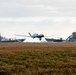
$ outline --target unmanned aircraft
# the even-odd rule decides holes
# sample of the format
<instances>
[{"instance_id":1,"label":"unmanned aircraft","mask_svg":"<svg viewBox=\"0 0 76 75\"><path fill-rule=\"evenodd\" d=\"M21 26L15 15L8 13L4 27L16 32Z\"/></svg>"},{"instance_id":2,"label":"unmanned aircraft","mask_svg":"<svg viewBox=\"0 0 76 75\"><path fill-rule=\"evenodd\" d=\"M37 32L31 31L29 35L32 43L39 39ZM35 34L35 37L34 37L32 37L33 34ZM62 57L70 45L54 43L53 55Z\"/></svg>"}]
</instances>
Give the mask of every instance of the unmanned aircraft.
<instances>
[{"instance_id":1,"label":"unmanned aircraft","mask_svg":"<svg viewBox=\"0 0 76 75\"><path fill-rule=\"evenodd\" d=\"M19 36L30 37L34 39L35 38L39 38L40 42L43 36L44 38L44 35L42 34L36 34L36 33L32 35L28 32L28 34L31 36L21 35L16 35L16 34L14 35Z\"/></svg>"}]
</instances>

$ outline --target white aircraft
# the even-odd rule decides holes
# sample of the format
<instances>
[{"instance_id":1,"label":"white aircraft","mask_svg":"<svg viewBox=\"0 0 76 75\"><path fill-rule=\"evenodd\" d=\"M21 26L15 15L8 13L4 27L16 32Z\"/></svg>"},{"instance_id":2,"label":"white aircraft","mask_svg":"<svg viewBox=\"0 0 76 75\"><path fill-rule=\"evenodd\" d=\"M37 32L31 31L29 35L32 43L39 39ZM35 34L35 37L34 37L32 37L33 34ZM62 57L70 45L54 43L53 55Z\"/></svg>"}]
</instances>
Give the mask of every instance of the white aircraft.
<instances>
[{"instance_id":1,"label":"white aircraft","mask_svg":"<svg viewBox=\"0 0 76 75\"><path fill-rule=\"evenodd\" d=\"M16 35L16 34L14 35L19 36L30 37L34 39L35 38L39 38L40 42L43 36L44 38L44 35L42 34L36 34L36 33L32 35L28 32L28 34L31 36L21 35Z\"/></svg>"}]
</instances>

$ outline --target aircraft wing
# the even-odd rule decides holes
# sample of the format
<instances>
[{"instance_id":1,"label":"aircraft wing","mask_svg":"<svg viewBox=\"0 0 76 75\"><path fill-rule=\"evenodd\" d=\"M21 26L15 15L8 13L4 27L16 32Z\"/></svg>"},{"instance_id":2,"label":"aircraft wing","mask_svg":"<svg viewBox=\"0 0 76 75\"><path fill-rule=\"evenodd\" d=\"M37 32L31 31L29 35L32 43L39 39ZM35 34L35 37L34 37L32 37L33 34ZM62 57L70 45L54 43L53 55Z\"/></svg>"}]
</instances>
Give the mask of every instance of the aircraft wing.
<instances>
[{"instance_id":1,"label":"aircraft wing","mask_svg":"<svg viewBox=\"0 0 76 75\"><path fill-rule=\"evenodd\" d=\"M58 35L45 35L45 37L56 37Z\"/></svg>"},{"instance_id":2,"label":"aircraft wing","mask_svg":"<svg viewBox=\"0 0 76 75\"><path fill-rule=\"evenodd\" d=\"M20 36L27 37L31 37L27 35L22 35L14 34L16 36Z\"/></svg>"}]
</instances>

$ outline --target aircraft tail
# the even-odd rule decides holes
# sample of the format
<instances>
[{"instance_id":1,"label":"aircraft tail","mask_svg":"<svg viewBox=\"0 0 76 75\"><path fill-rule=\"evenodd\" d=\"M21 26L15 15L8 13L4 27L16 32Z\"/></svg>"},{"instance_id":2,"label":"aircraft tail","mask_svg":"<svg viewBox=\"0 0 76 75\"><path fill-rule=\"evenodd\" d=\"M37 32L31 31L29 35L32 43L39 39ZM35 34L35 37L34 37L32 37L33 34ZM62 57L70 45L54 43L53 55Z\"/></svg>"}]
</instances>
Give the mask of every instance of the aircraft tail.
<instances>
[{"instance_id":1,"label":"aircraft tail","mask_svg":"<svg viewBox=\"0 0 76 75\"><path fill-rule=\"evenodd\" d=\"M28 33L33 39L33 36L28 32Z\"/></svg>"}]
</instances>

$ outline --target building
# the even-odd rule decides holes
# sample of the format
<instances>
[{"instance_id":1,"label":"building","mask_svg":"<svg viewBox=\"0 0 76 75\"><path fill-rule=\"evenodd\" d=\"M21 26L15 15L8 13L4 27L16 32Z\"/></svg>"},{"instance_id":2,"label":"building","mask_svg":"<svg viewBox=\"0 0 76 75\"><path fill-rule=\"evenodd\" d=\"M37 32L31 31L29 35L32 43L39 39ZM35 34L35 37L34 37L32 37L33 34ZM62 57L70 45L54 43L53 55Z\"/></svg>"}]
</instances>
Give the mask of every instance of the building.
<instances>
[{"instance_id":1,"label":"building","mask_svg":"<svg viewBox=\"0 0 76 75\"><path fill-rule=\"evenodd\" d=\"M76 42L76 32L73 32L72 35L71 35L65 40L68 42Z\"/></svg>"}]
</instances>

